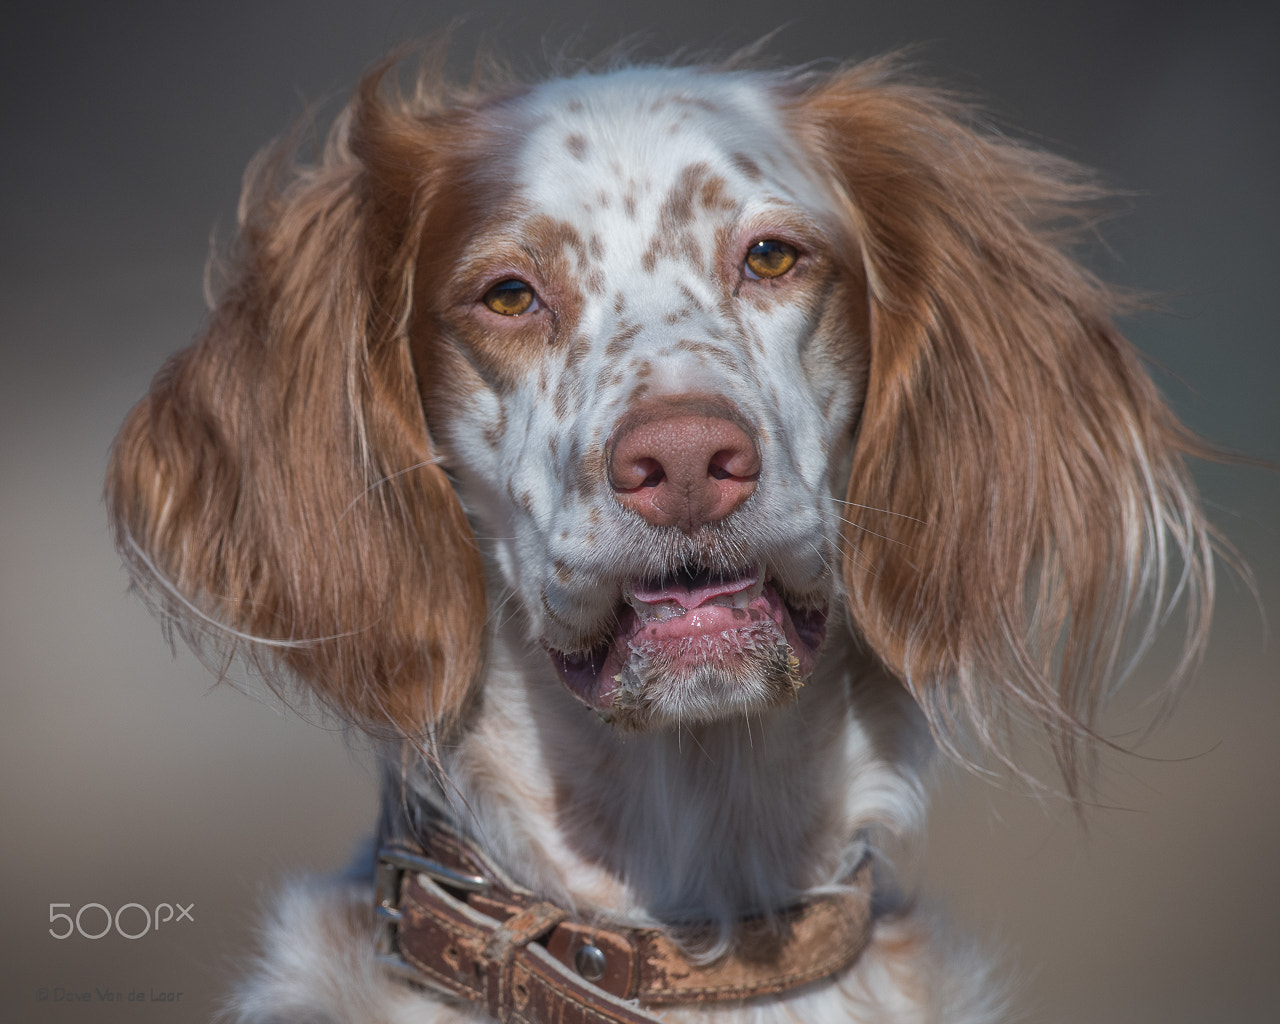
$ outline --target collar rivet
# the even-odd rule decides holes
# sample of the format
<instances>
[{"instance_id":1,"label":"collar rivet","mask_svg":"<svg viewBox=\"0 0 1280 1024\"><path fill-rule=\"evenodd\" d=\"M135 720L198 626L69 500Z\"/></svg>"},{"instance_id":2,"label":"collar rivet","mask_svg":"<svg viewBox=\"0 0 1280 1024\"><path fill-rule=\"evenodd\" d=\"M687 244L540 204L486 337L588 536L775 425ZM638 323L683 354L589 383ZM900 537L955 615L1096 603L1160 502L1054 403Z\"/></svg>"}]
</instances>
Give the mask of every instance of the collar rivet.
<instances>
[{"instance_id":1,"label":"collar rivet","mask_svg":"<svg viewBox=\"0 0 1280 1024\"><path fill-rule=\"evenodd\" d=\"M593 983L601 980L604 976L607 963L604 952L598 947L588 943L578 949L574 957L574 964L579 974L586 980Z\"/></svg>"}]
</instances>

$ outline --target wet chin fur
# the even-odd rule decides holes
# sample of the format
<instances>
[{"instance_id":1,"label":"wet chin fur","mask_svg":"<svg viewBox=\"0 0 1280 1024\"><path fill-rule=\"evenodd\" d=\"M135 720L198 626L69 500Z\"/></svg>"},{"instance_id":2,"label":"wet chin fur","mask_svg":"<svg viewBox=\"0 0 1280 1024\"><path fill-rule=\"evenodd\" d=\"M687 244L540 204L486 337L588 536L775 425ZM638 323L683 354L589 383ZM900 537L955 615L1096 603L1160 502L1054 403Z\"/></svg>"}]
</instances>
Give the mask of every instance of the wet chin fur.
<instances>
[{"instance_id":1,"label":"wet chin fur","mask_svg":"<svg viewBox=\"0 0 1280 1024\"><path fill-rule=\"evenodd\" d=\"M741 716L794 702L803 681L798 658L780 629L769 622L747 630L735 630L732 636L710 644L701 637L690 637L678 644L632 643L629 657L619 677L611 705L603 717L620 729L635 731L669 728Z\"/></svg>"}]
</instances>

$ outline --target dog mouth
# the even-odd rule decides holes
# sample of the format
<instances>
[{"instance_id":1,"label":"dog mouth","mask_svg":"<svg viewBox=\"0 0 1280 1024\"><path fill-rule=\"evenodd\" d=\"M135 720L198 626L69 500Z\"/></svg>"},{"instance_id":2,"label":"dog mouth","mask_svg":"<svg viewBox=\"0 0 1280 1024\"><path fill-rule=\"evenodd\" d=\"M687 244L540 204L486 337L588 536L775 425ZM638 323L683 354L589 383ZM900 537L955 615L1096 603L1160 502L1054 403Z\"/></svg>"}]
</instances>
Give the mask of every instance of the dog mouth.
<instances>
[{"instance_id":1,"label":"dog mouth","mask_svg":"<svg viewBox=\"0 0 1280 1024\"><path fill-rule=\"evenodd\" d=\"M787 600L760 565L726 574L690 565L671 575L629 581L616 608L613 632L590 650L569 652L548 648L563 684L577 699L613 722L641 729L664 721L707 720L747 708L775 705L792 699L812 669L826 632L827 608L803 608Z\"/></svg>"}]
</instances>

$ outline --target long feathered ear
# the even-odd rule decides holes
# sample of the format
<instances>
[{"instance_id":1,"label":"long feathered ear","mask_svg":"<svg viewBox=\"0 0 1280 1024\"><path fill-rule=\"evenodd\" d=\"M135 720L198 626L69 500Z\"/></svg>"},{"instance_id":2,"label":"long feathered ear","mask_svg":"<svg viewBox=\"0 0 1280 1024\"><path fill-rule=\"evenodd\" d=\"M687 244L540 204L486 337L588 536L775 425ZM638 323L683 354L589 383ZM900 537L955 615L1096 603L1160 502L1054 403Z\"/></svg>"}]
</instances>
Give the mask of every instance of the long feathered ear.
<instances>
[{"instance_id":1,"label":"long feathered ear","mask_svg":"<svg viewBox=\"0 0 1280 1024\"><path fill-rule=\"evenodd\" d=\"M843 571L854 627L920 702L944 748L962 757L960 724L976 730L979 745L1009 763L1009 726L1023 720L1044 727L1071 796L1078 796L1100 701L1141 650L1170 604L1185 601L1187 638L1182 669L1194 660L1207 632L1213 589L1211 540L1181 454L1204 450L1164 406L1132 346L1112 326L1118 298L1073 260L1064 248L1090 221L1090 206L1101 194L1075 166L974 127L968 110L933 91L896 81L891 64L880 62L836 74L811 88L797 107L807 138L838 184L868 289L870 372L851 473Z\"/></svg>"},{"instance_id":2,"label":"long feathered ear","mask_svg":"<svg viewBox=\"0 0 1280 1024\"><path fill-rule=\"evenodd\" d=\"M124 425L113 449L105 492L119 548L152 605L198 650L238 648L274 681L288 675L302 680L342 715L367 727L414 731L442 726L463 707L478 667L485 602L479 557L465 515L443 470L436 465L406 336L417 233L430 212L435 139L379 86L381 72L373 74L333 130L315 166L294 166L290 145L261 156L246 177L228 283L199 341L170 360Z\"/></svg>"}]
</instances>

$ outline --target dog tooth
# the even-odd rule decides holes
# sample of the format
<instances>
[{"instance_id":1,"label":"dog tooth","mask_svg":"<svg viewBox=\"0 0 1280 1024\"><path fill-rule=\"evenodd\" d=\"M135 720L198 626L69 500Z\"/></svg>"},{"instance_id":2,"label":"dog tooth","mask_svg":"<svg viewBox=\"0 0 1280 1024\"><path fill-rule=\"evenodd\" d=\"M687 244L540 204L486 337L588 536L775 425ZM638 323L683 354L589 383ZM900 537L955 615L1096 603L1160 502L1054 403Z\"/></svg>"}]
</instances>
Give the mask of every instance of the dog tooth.
<instances>
[{"instance_id":1,"label":"dog tooth","mask_svg":"<svg viewBox=\"0 0 1280 1024\"><path fill-rule=\"evenodd\" d=\"M755 582L750 586L731 595L733 608L746 609L754 601L762 595L764 587L764 577L762 572L758 572Z\"/></svg>"},{"instance_id":2,"label":"dog tooth","mask_svg":"<svg viewBox=\"0 0 1280 1024\"><path fill-rule=\"evenodd\" d=\"M670 600L650 603L636 600L630 602L641 623L645 625L662 622L675 617L680 617L684 615L686 610L675 602Z\"/></svg>"}]
</instances>

